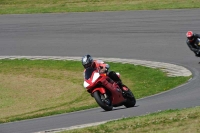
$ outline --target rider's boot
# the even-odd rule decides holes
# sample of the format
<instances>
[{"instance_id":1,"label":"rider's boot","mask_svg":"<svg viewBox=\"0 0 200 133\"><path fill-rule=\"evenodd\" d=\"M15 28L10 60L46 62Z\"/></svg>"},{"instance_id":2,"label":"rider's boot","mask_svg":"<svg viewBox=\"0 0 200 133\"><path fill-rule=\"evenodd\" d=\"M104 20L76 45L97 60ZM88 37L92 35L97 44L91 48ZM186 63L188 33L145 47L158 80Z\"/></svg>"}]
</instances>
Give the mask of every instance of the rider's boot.
<instances>
[{"instance_id":1,"label":"rider's boot","mask_svg":"<svg viewBox=\"0 0 200 133\"><path fill-rule=\"evenodd\" d=\"M130 93L127 87L120 81L116 83L118 84L118 85L122 91L122 93L125 98L130 98L131 100L134 96L133 97L132 93Z\"/></svg>"},{"instance_id":2,"label":"rider's boot","mask_svg":"<svg viewBox=\"0 0 200 133\"><path fill-rule=\"evenodd\" d=\"M123 87L122 89L123 85L121 81L118 81L117 84L120 88L122 91L123 89Z\"/></svg>"},{"instance_id":3,"label":"rider's boot","mask_svg":"<svg viewBox=\"0 0 200 133\"><path fill-rule=\"evenodd\" d=\"M121 90L123 94L126 93L126 89L125 91L124 86L122 82L120 81L118 81L117 84Z\"/></svg>"}]
</instances>

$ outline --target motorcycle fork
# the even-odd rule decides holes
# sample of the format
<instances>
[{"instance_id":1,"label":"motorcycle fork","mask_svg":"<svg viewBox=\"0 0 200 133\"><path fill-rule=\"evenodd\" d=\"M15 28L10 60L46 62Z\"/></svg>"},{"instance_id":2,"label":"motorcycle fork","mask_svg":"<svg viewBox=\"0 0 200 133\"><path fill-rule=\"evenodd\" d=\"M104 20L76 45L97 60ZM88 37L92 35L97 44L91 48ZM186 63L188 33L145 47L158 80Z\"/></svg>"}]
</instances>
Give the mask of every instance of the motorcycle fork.
<instances>
[{"instance_id":1,"label":"motorcycle fork","mask_svg":"<svg viewBox=\"0 0 200 133\"><path fill-rule=\"evenodd\" d=\"M106 93L105 92L104 97L106 99L108 97Z\"/></svg>"},{"instance_id":2,"label":"motorcycle fork","mask_svg":"<svg viewBox=\"0 0 200 133\"><path fill-rule=\"evenodd\" d=\"M108 98L107 94L105 93L101 95L101 99L104 100Z\"/></svg>"},{"instance_id":3,"label":"motorcycle fork","mask_svg":"<svg viewBox=\"0 0 200 133\"><path fill-rule=\"evenodd\" d=\"M106 93L101 96L105 96L101 99L108 105L110 105L111 103L111 102Z\"/></svg>"}]
</instances>

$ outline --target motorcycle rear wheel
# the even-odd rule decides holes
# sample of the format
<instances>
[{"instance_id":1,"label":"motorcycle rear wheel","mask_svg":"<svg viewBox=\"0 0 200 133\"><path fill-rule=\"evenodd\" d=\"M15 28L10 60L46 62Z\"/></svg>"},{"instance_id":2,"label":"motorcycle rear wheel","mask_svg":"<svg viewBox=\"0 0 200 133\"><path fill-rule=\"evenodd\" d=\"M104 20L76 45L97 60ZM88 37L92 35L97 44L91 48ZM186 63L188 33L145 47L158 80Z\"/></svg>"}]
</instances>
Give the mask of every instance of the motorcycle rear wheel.
<instances>
[{"instance_id":1,"label":"motorcycle rear wheel","mask_svg":"<svg viewBox=\"0 0 200 133\"><path fill-rule=\"evenodd\" d=\"M134 107L136 103L136 100L133 94L130 89L126 92L126 93L130 96L125 98L127 99L126 102L124 104L125 107L129 108L130 107Z\"/></svg>"},{"instance_id":2,"label":"motorcycle rear wheel","mask_svg":"<svg viewBox=\"0 0 200 133\"><path fill-rule=\"evenodd\" d=\"M93 94L94 97L99 106L106 111L111 111L113 108L114 107L110 104L112 103L108 104L109 103L105 102L105 98L104 95L102 95L99 91L95 91Z\"/></svg>"}]
</instances>

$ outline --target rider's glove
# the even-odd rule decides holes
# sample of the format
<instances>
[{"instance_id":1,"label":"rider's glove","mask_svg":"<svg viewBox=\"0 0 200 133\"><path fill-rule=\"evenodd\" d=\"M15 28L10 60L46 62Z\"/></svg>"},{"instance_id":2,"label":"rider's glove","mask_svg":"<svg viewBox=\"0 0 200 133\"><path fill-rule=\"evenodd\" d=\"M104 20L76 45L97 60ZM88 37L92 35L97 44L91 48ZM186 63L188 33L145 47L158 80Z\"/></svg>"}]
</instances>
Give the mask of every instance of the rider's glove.
<instances>
[{"instance_id":1,"label":"rider's glove","mask_svg":"<svg viewBox=\"0 0 200 133\"><path fill-rule=\"evenodd\" d=\"M101 66L100 67L99 73L105 73L106 72L106 68Z\"/></svg>"},{"instance_id":2,"label":"rider's glove","mask_svg":"<svg viewBox=\"0 0 200 133\"><path fill-rule=\"evenodd\" d=\"M109 64L106 64L105 68L108 70L110 68Z\"/></svg>"}]
</instances>

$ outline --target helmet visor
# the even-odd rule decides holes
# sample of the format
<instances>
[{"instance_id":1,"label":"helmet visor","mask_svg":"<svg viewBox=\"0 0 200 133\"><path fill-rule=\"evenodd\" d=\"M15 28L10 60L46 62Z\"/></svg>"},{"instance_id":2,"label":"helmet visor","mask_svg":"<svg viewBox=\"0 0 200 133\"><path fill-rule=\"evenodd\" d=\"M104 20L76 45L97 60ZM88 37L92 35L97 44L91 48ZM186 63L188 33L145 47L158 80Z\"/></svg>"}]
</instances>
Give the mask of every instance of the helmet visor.
<instances>
[{"instance_id":1,"label":"helmet visor","mask_svg":"<svg viewBox=\"0 0 200 133\"><path fill-rule=\"evenodd\" d=\"M194 39L194 37L192 35L191 37L186 37L189 39L187 40L191 40L190 41Z\"/></svg>"},{"instance_id":2,"label":"helmet visor","mask_svg":"<svg viewBox=\"0 0 200 133\"><path fill-rule=\"evenodd\" d=\"M92 66L90 65L93 63L88 63L84 65L85 70L86 69Z\"/></svg>"}]
</instances>

